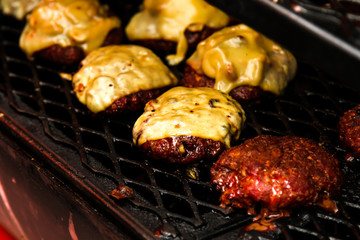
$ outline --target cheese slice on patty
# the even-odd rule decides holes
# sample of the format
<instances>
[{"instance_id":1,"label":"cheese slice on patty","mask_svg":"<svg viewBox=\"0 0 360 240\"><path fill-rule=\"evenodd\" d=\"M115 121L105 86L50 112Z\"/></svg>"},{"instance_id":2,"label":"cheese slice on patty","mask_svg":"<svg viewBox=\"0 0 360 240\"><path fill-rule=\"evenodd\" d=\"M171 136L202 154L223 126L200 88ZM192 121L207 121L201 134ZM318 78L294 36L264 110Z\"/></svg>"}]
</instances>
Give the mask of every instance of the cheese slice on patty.
<instances>
[{"instance_id":1,"label":"cheese slice on patty","mask_svg":"<svg viewBox=\"0 0 360 240\"><path fill-rule=\"evenodd\" d=\"M133 142L139 146L148 141L179 136L193 136L222 142L229 148L232 140L237 140L244 125L246 118L243 110L239 103L227 94L211 88L198 88L176 87L169 90L156 99L148 102L145 107L145 111L136 121L133 128Z\"/></svg>"},{"instance_id":2,"label":"cheese slice on patty","mask_svg":"<svg viewBox=\"0 0 360 240\"><path fill-rule=\"evenodd\" d=\"M113 45L99 48L91 52L81 63L82 67L73 77L72 81L75 93L80 102L86 105L92 112L96 113L104 110L112 104L116 100L127 95L143 90L148 90L170 86L177 84L177 79L165 64L150 50L141 46L131 45Z\"/></svg>"},{"instance_id":3,"label":"cheese slice on patty","mask_svg":"<svg viewBox=\"0 0 360 240\"><path fill-rule=\"evenodd\" d=\"M280 94L287 85L290 80L295 76L297 65L296 60L291 53L263 35L243 24L234 26L227 27L220 30L199 43L196 50L186 63L192 67L196 72L215 80L214 88L224 92L228 93L233 89L242 85L258 86L264 90L276 94Z\"/></svg>"},{"instance_id":4,"label":"cheese slice on patty","mask_svg":"<svg viewBox=\"0 0 360 240\"><path fill-rule=\"evenodd\" d=\"M187 40L184 33L188 27L194 31L201 31L204 26L217 29L225 26L229 23L229 18L225 13L209 4L203 0L144 0L142 11L134 15L125 29L127 37L132 41L137 40L155 40L153 39L173 41L178 43L177 48L177 53L174 55L169 55L168 60L171 65L177 64L184 59L187 49Z\"/></svg>"},{"instance_id":5,"label":"cheese slice on patty","mask_svg":"<svg viewBox=\"0 0 360 240\"><path fill-rule=\"evenodd\" d=\"M98 0L43 0L33 11L27 18L27 23L20 37L20 46L26 54L30 57L36 52L52 45L60 45L61 47L76 46L84 50L85 54L101 46L110 31L121 26L121 22L119 18L115 16L108 16L108 5L101 5Z\"/></svg>"}]
</instances>

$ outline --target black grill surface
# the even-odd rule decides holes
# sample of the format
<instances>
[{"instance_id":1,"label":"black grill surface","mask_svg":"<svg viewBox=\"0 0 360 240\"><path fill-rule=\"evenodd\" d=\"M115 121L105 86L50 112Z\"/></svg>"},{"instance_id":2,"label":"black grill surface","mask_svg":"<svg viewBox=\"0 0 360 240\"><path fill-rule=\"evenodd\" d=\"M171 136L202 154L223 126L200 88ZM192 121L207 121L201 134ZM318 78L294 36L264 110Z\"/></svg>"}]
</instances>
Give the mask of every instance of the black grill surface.
<instances>
[{"instance_id":1,"label":"black grill surface","mask_svg":"<svg viewBox=\"0 0 360 240\"><path fill-rule=\"evenodd\" d=\"M109 216L115 224L124 226L134 231L139 238L152 239L157 235L165 239L341 239L360 239L360 159L349 162L345 161L346 153L338 139L337 122L344 112L359 103L360 97L359 92L308 63L300 61L297 75L281 97L267 99L258 105L244 106L247 117L247 123L238 143L261 134L284 135L293 135L310 138L323 143L325 148L339 158L345 177L345 181L340 195L334 198L338 204L339 212L335 214L318 207L302 207L294 210L290 216L276 220L279 229L272 233L244 232L244 227L251 223L251 217L242 209L227 209L219 207L219 193L210 185L209 170L211 163L200 163L188 166L177 166L151 160L143 155L132 145L131 132L133 124L141 113L126 113L115 117L93 116L77 100L72 91L71 82L60 77L59 71L45 63L29 61L18 46L19 37L24 23L0 14L0 107L2 114L0 120L2 130L14 136L28 149L39 155L43 164L60 176L81 195L85 197L98 210ZM107 195L119 185L124 185L134 190L134 197L120 200L115 199Z\"/></svg>"}]
</instances>

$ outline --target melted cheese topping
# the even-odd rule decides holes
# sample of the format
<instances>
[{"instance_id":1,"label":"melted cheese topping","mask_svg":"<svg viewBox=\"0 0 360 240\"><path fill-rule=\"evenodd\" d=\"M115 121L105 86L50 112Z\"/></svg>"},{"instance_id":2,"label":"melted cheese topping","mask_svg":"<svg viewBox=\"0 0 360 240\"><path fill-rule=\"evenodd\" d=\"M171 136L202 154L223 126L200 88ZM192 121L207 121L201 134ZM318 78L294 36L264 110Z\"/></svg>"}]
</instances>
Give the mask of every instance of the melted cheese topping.
<instances>
[{"instance_id":1,"label":"melted cheese topping","mask_svg":"<svg viewBox=\"0 0 360 240\"><path fill-rule=\"evenodd\" d=\"M96 0L45 0L27 17L27 22L20 39L20 46L26 53L30 57L33 53L52 45L57 44L63 47L70 46L77 46L83 49L86 54L97 47L101 46L110 30L120 27L121 23L118 17L107 15L108 9L106 5L102 5Z\"/></svg>"},{"instance_id":2,"label":"melted cheese topping","mask_svg":"<svg viewBox=\"0 0 360 240\"><path fill-rule=\"evenodd\" d=\"M245 25L241 24L239 25L225 28L215 33L205 40L198 44L196 52L186 62L197 72L215 80L215 88L224 92L228 93L233 89L241 85L258 86L265 90L279 95L296 73L297 64L293 55L269 39Z\"/></svg>"},{"instance_id":3,"label":"melted cheese topping","mask_svg":"<svg viewBox=\"0 0 360 240\"><path fill-rule=\"evenodd\" d=\"M143 47L132 45L113 45L99 48L91 52L81 63L82 67L73 77L73 84L74 90L80 102L86 105L92 112L96 113L104 110L112 104L116 100L127 95L143 90L148 90L156 88L160 88L177 84L177 79L163 62L151 51Z\"/></svg>"},{"instance_id":4,"label":"melted cheese topping","mask_svg":"<svg viewBox=\"0 0 360 240\"><path fill-rule=\"evenodd\" d=\"M140 145L150 140L155 140L177 136L194 136L223 142L228 147L230 147L231 140L237 140L244 125L246 118L243 110L239 103L228 95L212 88L197 88L175 87L166 92L155 100L149 101L145 107L145 111L137 120L133 128L133 140L135 144Z\"/></svg>"},{"instance_id":5,"label":"melted cheese topping","mask_svg":"<svg viewBox=\"0 0 360 240\"><path fill-rule=\"evenodd\" d=\"M41 0L0 0L0 9L2 9L3 13L7 15L11 15L20 20L22 20L26 14L30 12L39 4Z\"/></svg>"},{"instance_id":6,"label":"melted cheese topping","mask_svg":"<svg viewBox=\"0 0 360 240\"><path fill-rule=\"evenodd\" d=\"M131 40L158 39L178 42L176 55L171 55L167 57L170 64L175 65L183 60L187 50L187 40L184 34L185 30L188 28L192 31L200 31L205 26L213 28L220 28L226 26L229 21L229 17L224 13L218 9L210 5L203 0L144 0L143 10L133 16L126 28L127 37Z\"/></svg>"}]
</instances>

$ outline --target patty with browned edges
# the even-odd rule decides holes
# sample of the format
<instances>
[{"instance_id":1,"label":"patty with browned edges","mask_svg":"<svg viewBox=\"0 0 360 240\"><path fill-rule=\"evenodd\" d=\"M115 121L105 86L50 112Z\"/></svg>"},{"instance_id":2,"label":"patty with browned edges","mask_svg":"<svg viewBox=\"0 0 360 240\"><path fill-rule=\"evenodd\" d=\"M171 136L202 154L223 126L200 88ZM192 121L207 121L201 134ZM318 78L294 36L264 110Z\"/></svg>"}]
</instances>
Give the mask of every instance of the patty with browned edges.
<instances>
[{"instance_id":1,"label":"patty with browned edges","mask_svg":"<svg viewBox=\"0 0 360 240\"><path fill-rule=\"evenodd\" d=\"M142 110L147 102L158 97L159 96L167 90L168 90L168 86L164 88L153 89L147 90L143 90L127 95L116 100L108 107L103 111L107 114L113 115L126 111L137 111Z\"/></svg>"},{"instance_id":2,"label":"patty with browned edges","mask_svg":"<svg viewBox=\"0 0 360 240\"><path fill-rule=\"evenodd\" d=\"M218 156L223 151L231 146L232 142L238 139L245 122L245 114L239 103L228 95L217 90L209 88L196 88L176 87L169 90L157 98L148 102L145 107L145 111L136 121L133 128L133 141L135 145L153 159L163 159L175 163L188 163L203 160L213 159Z\"/></svg>"},{"instance_id":3,"label":"patty with browned edges","mask_svg":"<svg viewBox=\"0 0 360 240\"><path fill-rule=\"evenodd\" d=\"M324 207L331 208L331 201L329 197L339 191L342 183L342 173L338 165L338 160L333 156L322 148L319 144L312 140L294 136L281 136L261 135L254 138L250 139L239 145L231 148L222 153L218 160L211 168L211 180L214 185L221 193L220 201L222 206L231 206L239 208L246 208L250 214L254 214L257 206L261 205L263 217L269 217L281 214L283 215L292 208L301 205L308 205L317 204Z\"/></svg>"},{"instance_id":4,"label":"patty with browned edges","mask_svg":"<svg viewBox=\"0 0 360 240\"><path fill-rule=\"evenodd\" d=\"M271 95L271 92L266 92L259 87L255 86L244 85L234 88L228 94L241 103L246 103L255 102L261 99L265 95ZM206 75L198 73L188 65L186 65L184 75L182 79L180 79L179 84L186 87L205 87L214 88L215 80L206 76Z\"/></svg>"},{"instance_id":5,"label":"patty with browned edges","mask_svg":"<svg viewBox=\"0 0 360 240\"><path fill-rule=\"evenodd\" d=\"M57 64L69 66L74 66L78 65L85 56L86 55L83 49L77 46L71 46L63 47L58 44L54 44L44 49L38 51L34 53L33 57L51 61ZM108 34L106 38L101 46L121 44L123 37L123 33L121 28L112 29Z\"/></svg>"},{"instance_id":6,"label":"patty with browned edges","mask_svg":"<svg viewBox=\"0 0 360 240\"><path fill-rule=\"evenodd\" d=\"M126 37L134 44L141 44L153 50L158 54L166 56L166 59L169 65L176 65L183 61L189 51L196 46L198 42L209 36L214 32L228 25L231 20L227 14L203 0L144 0L140 11L134 14L125 28Z\"/></svg>"},{"instance_id":7,"label":"patty with browned edges","mask_svg":"<svg viewBox=\"0 0 360 240\"><path fill-rule=\"evenodd\" d=\"M139 40L133 41L134 44L138 44L149 48L161 56L165 56L170 53L176 52L177 42L178 41L174 41L162 39L141 39L143 40ZM187 51L191 52L194 50L199 42L205 39L219 29L211 28L206 26L205 25L201 31L191 31L188 29L185 30L185 37L186 37L189 50Z\"/></svg>"},{"instance_id":8,"label":"patty with browned edges","mask_svg":"<svg viewBox=\"0 0 360 240\"><path fill-rule=\"evenodd\" d=\"M156 140L150 140L141 145L140 149L149 156L154 159L165 159L171 162L176 163L189 163L197 161L203 159L213 159L218 156L227 148L224 143L220 141L216 141L211 139L205 139L200 137L190 136L174 136Z\"/></svg>"},{"instance_id":9,"label":"patty with browned edges","mask_svg":"<svg viewBox=\"0 0 360 240\"><path fill-rule=\"evenodd\" d=\"M340 119L338 124L339 136L340 139L343 143L346 148L350 150L350 155L352 155L356 157L360 157L360 104L357 105L343 114Z\"/></svg>"},{"instance_id":10,"label":"patty with browned edges","mask_svg":"<svg viewBox=\"0 0 360 240\"><path fill-rule=\"evenodd\" d=\"M110 45L96 49L91 52L82 60L80 69L73 75L72 82L74 92L81 103L85 104L90 111L95 114L100 113L114 114L129 110L132 111L137 111L144 107L148 101L157 97L162 93L171 87L176 85L178 81L176 77L157 55L154 54L151 50L141 46L133 45Z\"/></svg>"},{"instance_id":11,"label":"patty with browned edges","mask_svg":"<svg viewBox=\"0 0 360 240\"><path fill-rule=\"evenodd\" d=\"M204 40L199 43L193 53L186 61L184 77L180 81L180 85L190 87L211 87L229 94L240 102L245 103L257 100L266 95L279 95L283 93L287 85L294 77L296 73L297 65L296 59L290 52L262 34L243 24L232 25L217 31Z\"/></svg>"}]
</instances>

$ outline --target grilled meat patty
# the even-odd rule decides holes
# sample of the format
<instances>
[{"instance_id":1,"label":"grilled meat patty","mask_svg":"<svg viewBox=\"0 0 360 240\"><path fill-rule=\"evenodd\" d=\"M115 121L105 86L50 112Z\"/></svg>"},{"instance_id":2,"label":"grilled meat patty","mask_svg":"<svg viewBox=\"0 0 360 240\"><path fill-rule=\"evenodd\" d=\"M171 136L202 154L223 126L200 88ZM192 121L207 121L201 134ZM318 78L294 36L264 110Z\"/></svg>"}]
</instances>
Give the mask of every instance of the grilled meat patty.
<instances>
[{"instance_id":1,"label":"grilled meat patty","mask_svg":"<svg viewBox=\"0 0 360 240\"><path fill-rule=\"evenodd\" d=\"M140 40L137 40L132 43L134 44L138 44L146 47L153 50L155 52L162 56L166 56L168 54L176 51L177 43L177 41L174 41L162 39L144 39ZM197 44L201 41L205 39L217 30L219 29L217 29L204 26L202 30L198 31L191 31L188 29L185 30L185 35L187 42L189 50L189 52L191 52L195 49Z\"/></svg>"},{"instance_id":2,"label":"grilled meat patty","mask_svg":"<svg viewBox=\"0 0 360 240\"><path fill-rule=\"evenodd\" d=\"M228 95L217 90L209 88L196 88L174 87L155 99L148 102L145 107L145 111L136 121L133 128L133 142L144 152L153 159L163 159L177 163L189 163L199 160L212 159L216 157L224 150L230 147L232 142L238 139L246 118L243 110L239 103Z\"/></svg>"},{"instance_id":3,"label":"grilled meat patty","mask_svg":"<svg viewBox=\"0 0 360 240\"><path fill-rule=\"evenodd\" d=\"M294 77L296 73L297 65L296 59L291 53L263 35L244 24L236 24L238 25L229 26L217 31L198 44L196 50L186 61L185 75L180 84L187 87L196 86L204 86L211 87L229 94L239 101L244 102L257 99L265 93L271 93L275 95L279 95L283 93L287 85Z\"/></svg>"},{"instance_id":4,"label":"grilled meat patty","mask_svg":"<svg viewBox=\"0 0 360 240\"><path fill-rule=\"evenodd\" d=\"M259 203L264 210L263 214L270 216L277 213L283 213L294 207L300 205L323 204L329 203L329 197L339 190L342 182L342 174L339 168L337 159L327 152L315 142L311 140L299 137L291 136L285 136L281 137L266 135L262 135L257 137L250 139L239 145L231 148L222 153L217 161L211 169L211 179L216 188L222 192L220 200L222 206L230 206L247 209L249 213L255 214L255 207Z\"/></svg>"},{"instance_id":5,"label":"grilled meat patty","mask_svg":"<svg viewBox=\"0 0 360 240\"><path fill-rule=\"evenodd\" d=\"M74 66L78 65L85 56L85 53L83 49L77 46L69 46L63 47L58 44L54 44L44 49L38 51L34 53L34 57L44 59L61 65ZM115 44L119 44L122 42L123 34L121 28L117 28L110 31L107 36L102 45L105 46Z\"/></svg>"},{"instance_id":6,"label":"grilled meat patty","mask_svg":"<svg viewBox=\"0 0 360 240\"><path fill-rule=\"evenodd\" d=\"M199 40L207 37L216 29L220 29L228 25L230 21L230 17L226 14L203 0L143 0L142 9L131 18L125 29L126 35L130 42L143 44L147 47L157 52L160 50L167 55L166 59L170 65L176 65L183 61L188 51L189 44L191 45L196 44Z\"/></svg>"},{"instance_id":7,"label":"grilled meat patty","mask_svg":"<svg viewBox=\"0 0 360 240\"><path fill-rule=\"evenodd\" d=\"M358 104L358 105L344 113L344 114L340 119L338 124L339 136L340 140L343 142L344 146L350 150L350 155L352 155L356 157L360 157L360 104Z\"/></svg>"},{"instance_id":8,"label":"grilled meat patty","mask_svg":"<svg viewBox=\"0 0 360 240\"><path fill-rule=\"evenodd\" d=\"M107 114L113 115L125 111L135 111L142 110L147 102L159 96L169 88L167 86L166 88L162 88L147 90L143 90L127 95L116 100L107 108L103 111Z\"/></svg>"},{"instance_id":9,"label":"grilled meat patty","mask_svg":"<svg viewBox=\"0 0 360 240\"><path fill-rule=\"evenodd\" d=\"M63 65L69 65L78 64L82 58L93 50L103 45L114 44L120 43L122 39L122 27L120 18L112 13L106 5L97 0L90 0L86 1L76 0L42 0L39 4L28 16L25 26L20 37L19 45L29 58L36 57L41 58Z\"/></svg>"},{"instance_id":10,"label":"grilled meat patty","mask_svg":"<svg viewBox=\"0 0 360 240\"><path fill-rule=\"evenodd\" d=\"M144 107L145 103L158 96L164 91L177 84L177 79L167 66L162 62L160 58L147 48L135 45L109 45L95 50L88 54L81 62L81 67L74 75L72 81L74 92L81 103L85 104L91 112L96 113L102 112L114 114L126 110L136 111Z\"/></svg>"},{"instance_id":11,"label":"grilled meat patty","mask_svg":"<svg viewBox=\"0 0 360 240\"><path fill-rule=\"evenodd\" d=\"M182 79L180 79L179 84L186 87L205 87L214 88L215 80L206 76L207 75L197 73L190 65L186 65L184 75ZM266 92L257 86L241 85L243 86L236 87L229 92L229 95L241 103L247 103L258 100L266 94L271 94L270 92Z\"/></svg>"},{"instance_id":12,"label":"grilled meat patty","mask_svg":"<svg viewBox=\"0 0 360 240\"><path fill-rule=\"evenodd\" d=\"M223 142L210 139L205 139L200 137L190 136L174 136L166 138L155 140L150 140L141 145L140 148L143 152L149 156L154 159L166 159L171 162L176 163L187 163L194 162L201 159L213 159L218 156L227 148Z\"/></svg>"}]
</instances>

